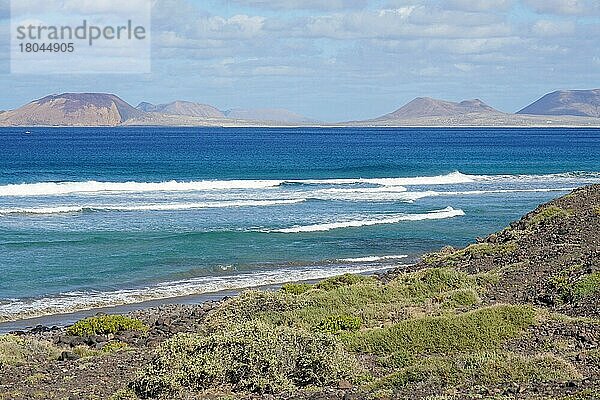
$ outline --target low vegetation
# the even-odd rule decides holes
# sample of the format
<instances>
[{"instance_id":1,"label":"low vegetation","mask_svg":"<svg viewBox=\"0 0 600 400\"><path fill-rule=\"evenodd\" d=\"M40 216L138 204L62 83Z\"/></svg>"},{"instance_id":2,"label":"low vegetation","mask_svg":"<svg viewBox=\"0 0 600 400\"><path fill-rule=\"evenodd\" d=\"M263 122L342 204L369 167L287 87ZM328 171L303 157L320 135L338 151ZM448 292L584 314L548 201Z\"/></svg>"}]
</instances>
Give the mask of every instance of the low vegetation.
<instances>
[{"instance_id":1,"label":"low vegetation","mask_svg":"<svg viewBox=\"0 0 600 400\"><path fill-rule=\"evenodd\" d=\"M416 355L490 349L497 348L506 340L520 335L524 329L533 324L535 312L532 308L525 306L511 306L506 305L482 308L474 311L456 315L446 315L438 317L426 317L403 321L388 327L366 330L348 339L349 347L356 351L383 355L397 353Z\"/></svg>"},{"instance_id":2,"label":"low vegetation","mask_svg":"<svg viewBox=\"0 0 600 400\"><path fill-rule=\"evenodd\" d=\"M346 275L315 284L287 285L277 292L250 291L227 301L207 318L205 332L179 335L160 346L150 366L144 369L131 386L140 398L171 397L225 387L233 393L275 393L333 384L343 378L369 391L396 390L417 382L446 386L471 381L486 383L521 381L531 379L558 380L579 378L578 373L568 362L551 355L527 356L502 350L503 344L522 335L536 320L536 310L531 306L501 305L476 308L488 284L498 279L491 274L467 274L451 268L432 268L399 275L388 283L360 276ZM375 363L368 368L362 361L365 357Z\"/></svg>"},{"instance_id":3,"label":"low vegetation","mask_svg":"<svg viewBox=\"0 0 600 400\"><path fill-rule=\"evenodd\" d=\"M48 342L38 340L28 337L20 337L12 335L4 335L0 337L0 368L4 365L21 365L31 361L43 361L51 359L57 359L60 354L60 350L55 346Z\"/></svg>"},{"instance_id":4,"label":"low vegetation","mask_svg":"<svg viewBox=\"0 0 600 400\"><path fill-rule=\"evenodd\" d=\"M350 274L346 274L342 275L333 277L323 280L315 285L314 284L315 288L325 290L327 291L336 289L341 287L354 285L360 282L371 281L375 279L372 277L368 277L360 275Z\"/></svg>"},{"instance_id":5,"label":"low vegetation","mask_svg":"<svg viewBox=\"0 0 600 400\"><path fill-rule=\"evenodd\" d=\"M102 352L107 353L122 351L128 350L130 348L128 344L123 342L117 341L111 341L102 347Z\"/></svg>"},{"instance_id":6,"label":"low vegetation","mask_svg":"<svg viewBox=\"0 0 600 400\"><path fill-rule=\"evenodd\" d=\"M312 285L304 283L287 283L282 286L281 291L285 293L297 295L307 292L307 291L312 289Z\"/></svg>"},{"instance_id":7,"label":"low vegetation","mask_svg":"<svg viewBox=\"0 0 600 400\"><path fill-rule=\"evenodd\" d=\"M375 388L388 388L399 389L416 384L434 385L438 387L445 387L471 384L492 385L504 382L525 383L533 381L540 382L551 382L575 380L582 378L581 374L568 362L559 357L549 354L526 356L504 351L476 351L478 352L461 353L448 356L436 356L428 357L404 367L378 380L371 385Z\"/></svg>"},{"instance_id":8,"label":"low vegetation","mask_svg":"<svg viewBox=\"0 0 600 400\"><path fill-rule=\"evenodd\" d=\"M600 272L589 273L577 276L577 272L583 268L579 265L575 265L560 272L549 278L549 285L557 292L557 303L570 303L584 300L588 297L600 293Z\"/></svg>"},{"instance_id":9,"label":"low vegetation","mask_svg":"<svg viewBox=\"0 0 600 400\"><path fill-rule=\"evenodd\" d=\"M86 336L106 334L112 334L125 331L138 331L143 332L148 330L148 326L147 326L139 320L119 315L105 315L103 316L90 317L77 322L66 330L68 334L76 336Z\"/></svg>"},{"instance_id":10,"label":"low vegetation","mask_svg":"<svg viewBox=\"0 0 600 400\"><path fill-rule=\"evenodd\" d=\"M343 332L354 332L359 330L362 324L362 320L358 317L346 315L336 315L334 316L330 316L323 320L316 326L314 330L318 332L333 334L337 334Z\"/></svg>"},{"instance_id":11,"label":"low vegetation","mask_svg":"<svg viewBox=\"0 0 600 400\"><path fill-rule=\"evenodd\" d=\"M233 323L241 323L257 320L273 324L299 328L311 331L328 319L343 316L351 316L361 319L361 327L365 328L391 324L415 316L431 313L441 313L453 307L470 306L479 302L478 292L483 291L486 283L496 279L490 274L469 275L451 268L433 268L402 275L386 284L378 280L359 276L351 277L347 275L335 280L328 280L311 286L310 290L294 294L285 289L277 292L249 291L228 301L211 315L206 322L207 331L217 331L225 329Z\"/></svg>"},{"instance_id":12,"label":"low vegetation","mask_svg":"<svg viewBox=\"0 0 600 400\"><path fill-rule=\"evenodd\" d=\"M537 225L544 224L563 218L567 218L573 214L569 211L556 206L546 206L540 211L530 218L530 219L527 223L530 228Z\"/></svg>"},{"instance_id":13,"label":"low vegetation","mask_svg":"<svg viewBox=\"0 0 600 400\"><path fill-rule=\"evenodd\" d=\"M495 244L486 242L482 243L473 244L461 250L456 251L452 251L449 249L439 252L429 254L423 257L423 261L427 264L434 265L455 266L459 263L486 257L499 257L510 254L517 250L517 244L513 241L505 243Z\"/></svg>"},{"instance_id":14,"label":"low vegetation","mask_svg":"<svg viewBox=\"0 0 600 400\"><path fill-rule=\"evenodd\" d=\"M333 336L315 332L311 333L285 327L278 327L260 322L240 324L226 331L205 335L179 335L163 344L151 364L132 385L137 394L145 398L150 398L172 394L182 390L200 391L212 387L229 387L236 391L248 391L256 393L270 393L301 388L313 385L318 386L335 383L340 379L355 376L358 366L353 357L349 356Z\"/></svg>"},{"instance_id":15,"label":"low vegetation","mask_svg":"<svg viewBox=\"0 0 600 400\"><path fill-rule=\"evenodd\" d=\"M587 274L583 276L577 281L573 285L572 291L574 298L578 299L582 299L600 293L600 272L594 272L596 273Z\"/></svg>"}]
</instances>

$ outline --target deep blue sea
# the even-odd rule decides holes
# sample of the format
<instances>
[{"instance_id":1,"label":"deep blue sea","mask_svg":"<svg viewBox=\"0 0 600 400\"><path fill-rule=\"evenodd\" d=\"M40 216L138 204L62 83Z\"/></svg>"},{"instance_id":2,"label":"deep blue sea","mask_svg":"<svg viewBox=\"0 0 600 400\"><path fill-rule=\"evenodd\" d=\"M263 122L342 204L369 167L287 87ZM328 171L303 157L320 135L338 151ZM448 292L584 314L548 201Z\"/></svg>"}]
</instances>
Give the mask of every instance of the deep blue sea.
<instances>
[{"instance_id":1,"label":"deep blue sea","mask_svg":"<svg viewBox=\"0 0 600 400\"><path fill-rule=\"evenodd\" d=\"M292 129L184 128L0 128L0 321L93 308L324 277L347 272L367 272L413 261L419 255L446 245L459 246L497 230L546 201L584 184L600 183L600 129L406 129L296 128Z\"/></svg>"}]
</instances>

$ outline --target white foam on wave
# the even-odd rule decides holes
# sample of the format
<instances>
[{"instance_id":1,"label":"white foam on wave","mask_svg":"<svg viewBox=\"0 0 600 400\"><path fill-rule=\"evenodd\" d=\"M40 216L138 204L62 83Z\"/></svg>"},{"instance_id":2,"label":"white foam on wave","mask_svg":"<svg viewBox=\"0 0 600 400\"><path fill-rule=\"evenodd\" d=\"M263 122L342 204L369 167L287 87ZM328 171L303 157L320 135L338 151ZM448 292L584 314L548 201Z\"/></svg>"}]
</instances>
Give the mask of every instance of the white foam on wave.
<instances>
[{"instance_id":1,"label":"white foam on wave","mask_svg":"<svg viewBox=\"0 0 600 400\"><path fill-rule=\"evenodd\" d=\"M370 256L354 258L343 258L338 261L354 263L371 262L376 262L380 261L393 260L404 259L408 257L408 255L389 255L385 256Z\"/></svg>"},{"instance_id":2,"label":"white foam on wave","mask_svg":"<svg viewBox=\"0 0 600 400\"><path fill-rule=\"evenodd\" d=\"M404 186L427 185L439 185L456 184L472 182L475 180L470 176L456 171L445 175L433 176L405 177L391 178L354 178L332 179L317 179L295 180L286 180L285 183L320 185L340 185L363 184L371 184L385 186L394 186L399 187Z\"/></svg>"},{"instance_id":3,"label":"white foam on wave","mask_svg":"<svg viewBox=\"0 0 600 400\"><path fill-rule=\"evenodd\" d=\"M434 191L412 192L405 192L401 200L412 202L423 198L432 197L455 196L470 196L492 194L530 193L564 192L568 192L574 190L574 188L538 188L534 189L508 189L486 190L456 191ZM401 199L391 199L394 200L399 200Z\"/></svg>"},{"instance_id":4,"label":"white foam on wave","mask_svg":"<svg viewBox=\"0 0 600 400\"><path fill-rule=\"evenodd\" d=\"M382 190L388 188L381 188L341 189L326 189L313 192L309 194L309 198L321 200L331 200L357 202L395 202L397 201L411 203L422 198L450 196L471 196L493 194L528 193L559 192L569 192L575 188L569 187L562 187L560 188L511 189L474 190L466 191L404 191Z\"/></svg>"},{"instance_id":5,"label":"white foam on wave","mask_svg":"<svg viewBox=\"0 0 600 400\"><path fill-rule=\"evenodd\" d=\"M560 192L571 191L575 188L537 188L535 189L509 189L487 190L458 191L450 191L446 192L442 191L434 192L422 192L426 194L433 196L443 196L447 195L449 196L472 195L494 194L525 193L535 193L556 192ZM414 193L418 195L420 193Z\"/></svg>"},{"instance_id":6,"label":"white foam on wave","mask_svg":"<svg viewBox=\"0 0 600 400\"><path fill-rule=\"evenodd\" d=\"M237 201L204 202L194 203L145 204L132 206L122 205L96 205L74 206L41 207L33 208L12 208L0 209L0 215L23 214L44 215L73 213L77 213L87 211L118 211L122 212L135 211L172 211L193 210L209 208L230 208L253 207L262 207L297 204L306 201L306 199L291 199L287 200L259 200Z\"/></svg>"},{"instance_id":7,"label":"white foam on wave","mask_svg":"<svg viewBox=\"0 0 600 400\"><path fill-rule=\"evenodd\" d=\"M600 172L589 172L578 171L572 172L546 174L515 174L511 175L507 174L489 175L467 175L470 177L476 182L504 182L502 181L514 182L587 182L591 183L600 181Z\"/></svg>"},{"instance_id":8,"label":"white foam on wave","mask_svg":"<svg viewBox=\"0 0 600 400\"><path fill-rule=\"evenodd\" d=\"M451 218L465 215L464 211L459 209L458 210L451 207L444 208L446 209L433 211L423 214L404 214L373 219L368 219L345 221L309 225L305 226L297 226L293 227L266 231L276 233L299 233L320 232L343 228L350 228L388 224L395 224L404 221L437 220Z\"/></svg>"},{"instance_id":9,"label":"white foam on wave","mask_svg":"<svg viewBox=\"0 0 600 400\"><path fill-rule=\"evenodd\" d=\"M152 192L176 192L218 190L253 189L264 189L280 186L284 181L270 180L225 180L180 182L175 180L166 182L100 182L96 181L76 182L46 182L22 184L15 184L0 186L0 197L15 196L52 196L56 195L102 193L106 192L110 193L127 192L137 193Z\"/></svg>"},{"instance_id":10,"label":"white foam on wave","mask_svg":"<svg viewBox=\"0 0 600 400\"><path fill-rule=\"evenodd\" d=\"M162 283L157 285L138 289L131 289L106 292L72 292L52 297L47 297L36 299L8 301L0 305L0 321L5 322L56 314L87 310L99 308L140 303L153 300L158 300L211 293L216 293L227 290L239 290L262 286L277 285L289 282L323 279L347 273L357 274L374 272L388 268L381 266L377 267L366 265L338 265L332 264L326 268L306 267L283 268L270 271L258 271L236 276L214 276Z\"/></svg>"},{"instance_id":11,"label":"white foam on wave","mask_svg":"<svg viewBox=\"0 0 600 400\"><path fill-rule=\"evenodd\" d=\"M35 196L54 196L74 194L93 194L167 192L223 191L234 190L257 190L275 188L285 184L320 185L350 185L359 184L376 185L384 192L401 192L406 191L405 186L423 186L450 185L470 183L527 182L600 182L600 172L583 173L577 172L541 175L468 175L457 171L449 174L434 176L375 178L312 179L298 180L207 180L186 182L173 180L164 182L103 182L97 181L75 182L46 182L0 185L0 197Z\"/></svg>"}]
</instances>

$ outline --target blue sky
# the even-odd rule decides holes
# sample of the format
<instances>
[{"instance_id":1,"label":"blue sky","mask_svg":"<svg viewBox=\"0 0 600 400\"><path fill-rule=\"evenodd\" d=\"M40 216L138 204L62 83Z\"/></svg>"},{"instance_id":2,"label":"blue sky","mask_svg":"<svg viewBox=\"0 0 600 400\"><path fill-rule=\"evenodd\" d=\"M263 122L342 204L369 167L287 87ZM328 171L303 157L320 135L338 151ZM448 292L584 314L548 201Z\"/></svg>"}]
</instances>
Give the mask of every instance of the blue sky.
<instances>
[{"instance_id":1,"label":"blue sky","mask_svg":"<svg viewBox=\"0 0 600 400\"><path fill-rule=\"evenodd\" d=\"M5 51L0 52L0 109L14 108L47 94L71 91L112 92L134 105L141 101L164 102L180 99L212 104L222 109L237 107L287 108L313 118L328 121L370 118L390 112L417 96L428 96L456 101L476 97L503 111L514 112L551 90L600 88L600 0L227 0L154 0L152 74L115 75L17 75L8 73L8 0L0 0L0 45Z\"/></svg>"}]
</instances>

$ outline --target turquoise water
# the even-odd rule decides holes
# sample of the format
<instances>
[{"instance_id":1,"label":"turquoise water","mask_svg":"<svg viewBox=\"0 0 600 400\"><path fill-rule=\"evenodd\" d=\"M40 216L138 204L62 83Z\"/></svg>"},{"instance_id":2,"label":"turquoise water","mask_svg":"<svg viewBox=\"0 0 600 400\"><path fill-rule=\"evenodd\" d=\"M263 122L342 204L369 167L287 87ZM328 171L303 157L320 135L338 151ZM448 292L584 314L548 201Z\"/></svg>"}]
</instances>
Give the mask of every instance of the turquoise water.
<instances>
[{"instance_id":1,"label":"turquoise water","mask_svg":"<svg viewBox=\"0 0 600 400\"><path fill-rule=\"evenodd\" d=\"M17 129L7 128L0 132L0 319L12 319L232 289L304 279L320 278L344 272L366 272L412 261L422 253L448 244L459 246L501 228L539 204L584 184L600 183L600 129L318 129L120 128L45 128Z\"/></svg>"}]
</instances>

